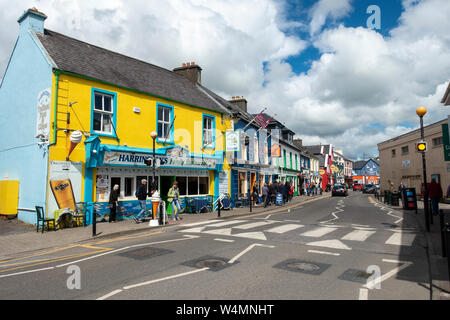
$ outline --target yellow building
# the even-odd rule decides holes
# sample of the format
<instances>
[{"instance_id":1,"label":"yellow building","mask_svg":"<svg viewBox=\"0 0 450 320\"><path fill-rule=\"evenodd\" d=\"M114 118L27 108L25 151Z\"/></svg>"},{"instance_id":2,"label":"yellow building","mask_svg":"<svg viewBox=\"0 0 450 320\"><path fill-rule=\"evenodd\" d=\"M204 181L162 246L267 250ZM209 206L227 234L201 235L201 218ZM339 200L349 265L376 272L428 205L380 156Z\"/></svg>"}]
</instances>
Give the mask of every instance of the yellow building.
<instances>
[{"instance_id":1,"label":"yellow building","mask_svg":"<svg viewBox=\"0 0 450 320\"><path fill-rule=\"evenodd\" d=\"M43 33L36 34L42 49L53 65L49 149L47 207L48 216L52 216L56 210L72 206L74 202L94 202L99 204L97 214L103 216L109 213L108 203L110 191L115 184L120 185L119 214L124 218L133 217L140 209L135 193L142 179L146 179L150 187L153 182L153 140L150 132L158 132L155 141L156 168L155 173L157 185L163 200L174 181L178 181L182 207L188 198L194 198L214 200L221 193L229 193L229 167L225 159L225 131L231 128L230 112L201 85L201 68L192 62L170 71L151 64L94 46L46 29ZM64 187L64 193L58 189L58 185Z\"/></svg>"}]
</instances>

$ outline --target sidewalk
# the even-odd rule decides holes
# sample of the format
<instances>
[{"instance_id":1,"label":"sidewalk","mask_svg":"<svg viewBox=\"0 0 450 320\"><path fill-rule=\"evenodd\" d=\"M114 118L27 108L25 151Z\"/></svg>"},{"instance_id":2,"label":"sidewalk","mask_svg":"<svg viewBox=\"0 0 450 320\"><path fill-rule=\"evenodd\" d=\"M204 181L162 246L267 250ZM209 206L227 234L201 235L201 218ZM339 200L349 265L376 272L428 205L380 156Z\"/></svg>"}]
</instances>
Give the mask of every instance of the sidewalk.
<instances>
[{"instance_id":1,"label":"sidewalk","mask_svg":"<svg viewBox=\"0 0 450 320\"><path fill-rule=\"evenodd\" d=\"M417 201L418 211L417 216L413 210L403 210L401 206L391 206L384 204L387 207L406 212L415 216L418 226L425 236L427 243L427 249L429 257L430 269L432 281L432 292L433 300L450 300L450 286L448 265L447 258L442 258L442 246L441 239L440 220L439 216L433 216L433 224L430 224L430 233L426 232L424 209L424 205L423 201ZM445 222L450 222L450 204L440 203L438 208L444 210L445 217Z\"/></svg>"},{"instance_id":2,"label":"sidewalk","mask_svg":"<svg viewBox=\"0 0 450 320\"><path fill-rule=\"evenodd\" d=\"M218 218L217 210L209 213L191 214L181 214L183 221L171 222L163 226L150 227L148 221L138 224L135 223L133 219L120 221L116 223L110 223L104 222L96 224L96 236L92 237L92 226L62 229L60 230L41 233L36 232L36 228L27 228L23 233L9 233L0 237L0 258L7 258L18 255L45 249L60 247L84 241L94 240L128 235L151 231L152 232L161 231L166 228L177 226L181 227L186 224L209 220ZM307 201L330 197L330 193L323 193L323 196L295 196L292 201L282 206L254 207L250 213L249 207L241 208L236 208L232 210L221 210L221 219L234 218L242 218L251 214L266 213L284 211L290 208L298 206ZM19 229L20 222L14 221Z\"/></svg>"}]
</instances>

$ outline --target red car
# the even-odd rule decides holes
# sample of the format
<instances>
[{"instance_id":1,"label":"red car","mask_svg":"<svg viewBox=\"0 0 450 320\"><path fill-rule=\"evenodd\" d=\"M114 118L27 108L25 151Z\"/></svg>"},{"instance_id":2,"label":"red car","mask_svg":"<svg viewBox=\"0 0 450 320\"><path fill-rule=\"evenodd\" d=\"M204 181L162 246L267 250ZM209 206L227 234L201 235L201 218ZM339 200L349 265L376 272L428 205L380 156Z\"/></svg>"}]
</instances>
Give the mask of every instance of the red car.
<instances>
[{"instance_id":1,"label":"red car","mask_svg":"<svg viewBox=\"0 0 450 320\"><path fill-rule=\"evenodd\" d=\"M364 187L360 184L353 184L353 191L360 190L358 191L362 191L362 187Z\"/></svg>"}]
</instances>

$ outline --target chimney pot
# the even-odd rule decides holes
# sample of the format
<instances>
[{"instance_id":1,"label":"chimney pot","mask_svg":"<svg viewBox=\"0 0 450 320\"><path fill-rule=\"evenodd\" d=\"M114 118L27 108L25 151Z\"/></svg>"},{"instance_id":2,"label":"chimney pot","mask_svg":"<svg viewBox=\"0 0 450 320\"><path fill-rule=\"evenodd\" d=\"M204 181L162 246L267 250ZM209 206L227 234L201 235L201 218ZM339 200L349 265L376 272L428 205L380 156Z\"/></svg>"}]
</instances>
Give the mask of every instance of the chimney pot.
<instances>
[{"instance_id":1,"label":"chimney pot","mask_svg":"<svg viewBox=\"0 0 450 320\"><path fill-rule=\"evenodd\" d=\"M185 62L187 63L182 63L182 67L180 67L173 69L173 72L178 74L186 78L191 82L194 84L201 84L201 74L202 68L198 65L195 64L195 62Z\"/></svg>"},{"instance_id":2,"label":"chimney pot","mask_svg":"<svg viewBox=\"0 0 450 320\"><path fill-rule=\"evenodd\" d=\"M187 67L191 66L190 65L189 61L188 63L187 61Z\"/></svg>"},{"instance_id":3,"label":"chimney pot","mask_svg":"<svg viewBox=\"0 0 450 320\"><path fill-rule=\"evenodd\" d=\"M191 62L191 66L194 66L195 64L195 62Z\"/></svg>"},{"instance_id":4,"label":"chimney pot","mask_svg":"<svg viewBox=\"0 0 450 320\"><path fill-rule=\"evenodd\" d=\"M186 67L186 63L182 63L182 67Z\"/></svg>"}]
</instances>

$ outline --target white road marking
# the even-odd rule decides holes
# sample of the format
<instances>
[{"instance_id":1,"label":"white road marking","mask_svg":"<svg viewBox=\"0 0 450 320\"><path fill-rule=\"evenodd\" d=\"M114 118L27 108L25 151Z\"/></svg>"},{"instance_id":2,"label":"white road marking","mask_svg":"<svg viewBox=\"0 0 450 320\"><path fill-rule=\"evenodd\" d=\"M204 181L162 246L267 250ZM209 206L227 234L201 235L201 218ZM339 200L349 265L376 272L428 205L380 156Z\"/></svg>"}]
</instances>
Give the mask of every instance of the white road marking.
<instances>
[{"instance_id":1,"label":"white road marking","mask_svg":"<svg viewBox=\"0 0 450 320\"><path fill-rule=\"evenodd\" d=\"M256 222L242 225L233 227L233 228L238 229L246 230L249 229L258 227L267 225L272 224L278 221L263 221L261 222Z\"/></svg>"},{"instance_id":2,"label":"white road marking","mask_svg":"<svg viewBox=\"0 0 450 320\"><path fill-rule=\"evenodd\" d=\"M62 267L73 264L100 257L106 255L114 253L131 248L135 247L146 246L157 244L168 243L172 242L189 240L199 238L199 236L193 236L189 235L188 237L182 238L155 242L147 243L132 245L106 252L96 255L74 261L56 266L56 268Z\"/></svg>"},{"instance_id":3,"label":"white road marking","mask_svg":"<svg viewBox=\"0 0 450 320\"><path fill-rule=\"evenodd\" d=\"M350 250L352 249L340 241L336 239L333 240L328 240L313 242L307 243L307 245L314 246L324 247L336 249Z\"/></svg>"},{"instance_id":4,"label":"white road marking","mask_svg":"<svg viewBox=\"0 0 450 320\"><path fill-rule=\"evenodd\" d=\"M237 237L253 239L262 240L268 240L262 232L250 232L248 233L233 234L232 236Z\"/></svg>"},{"instance_id":5,"label":"white road marking","mask_svg":"<svg viewBox=\"0 0 450 320\"><path fill-rule=\"evenodd\" d=\"M416 234L412 234L400 232L396 232L384 243L388 244L402 246L411 246L416 236Z\"/></svg>"},{"instance_id":6,"label":"white road marking","mask_svg":"<svg viewBox=\"0 0 450 320\"><path fill-rule=\"evenodd\" d=\"M108 293L108 294L101 297L95 300L104 300L110 297L123 291L124 290L119 289L117 290L115 290L110 293Z\"/></svg>"},{"instance_id":7,"label":"white road marking","mask_svg":"<svg viewBox=\"0 0 450 320\"><path fill-rule=\"evenodd\" d=\"M289 222L300 222L300 220L284 220L282 221Z\"/></svg>"},{"instance_id":8,"label":"white road marking","mask_svg":"<svg viewBox=\"0 0 450 320\"><path fill-rule=\"evenodd\" d=\"M213 240L217 241L226 242L232 243L230 242L235 242L235 240L227 239L216 238Z\"/></svg>"},{"instance_id":9,"label":"white road marking","mask_svg":"<svg viewBox=\"0 0 450 320\"><path fill-rule=\"evenodd\" d=\"M287 225L283 225L269 229L270 230L265 230L265 232L277 233L280 234L297 229L303 227L304 227L304 225L294 224L285 224Z\"/></svg>"},{"instance_id":10,"label":"white road marking","mask_svg":"<svg viewBox=\"0 0 450 320\"><path fill-rule=\"evenodd\" d=\"M370 289L372 289L378 284L388 279L407 267L413 264L412 262L404 261L399 261L387 259L383 259L383 262L399 263L403 264L399 266L388 272L380 277L377 278L369 282L365 285L363 287Z\"/></svg>"},{"instance_id":11,"label":"white road marking","mask_svg":"<svg viewBox=\"0 0 450 320\"><path fill-rule=\"evenodd\" d=\"M308 250L308 252L313 253L323 254L328 255L332 255L337 256L341 255L339 253L335 253L323 251L312 250Z\"/></svg>"},{"instance_id":12,"label":"white road marking","mask_svg":"<svg viewBox=\"0 0 450 320\"><path fill-rule=\"evenodd\" d=\"M179 232L197 233L201 233L206 227L204 226L202 227L196 227L188 229L180 230Z\"/></svg>"},{"instance_id":13,"label":"white road marking","mask_svg":"<svg viewBox=\"0 0 450 320\"><path fill-rule=\"evenodd\" d=\"M394 211L390 211L386 214L393 217L397 218L399 219L394 222L395 223L397 223L403 220L404 219L400 217L392 214L390 214Z\"/></svg>"},{"instance_id":14,"label":"white road marking","mask_svg":"<svg viewBox=\"0 0 450 320\"><path fill-rule=\"evenodd\" d=\"M0 278L8 277L18 275L24 274L37 272L42 271L54 269L54 267L49 267L45 268L37 269L26 271L10 274L5 275L1 275Z\"/></svg>"},{"instance_id":15,"label":"white road marking","mask_svg":"<svg viewBox=\"0 0 450 320\"><path fill-rule=\"evenodd\" d=\"M321 237L327 234L336 230L338 229L334 227L320 227L315 229L314 229L301 234L302 236L311 237Z\"/></svg>"},{"instance_id":16,"label":"white road marking","mask_svg":"<svg viewBox=\"0 0 450 320\"><path fill-rule=\"evenodd\" d=\"M234 263L236 260L246 253L252 249L256 246L266 247L270 248L274 248L274 246L270 246L256 243L251 245L247 248L231 259L227 262L230 264Z\"/></svg>"},{"instance_id":17,"label":"white road marking","mask_svg":"<svg viewBox=\"0 0 450 320\"><path fill-rule=\"evenodd\" d=\"M360 288L359 295L359 300L368 300L368 289L366 288Z\"/></svg>"},{"instance_id":18,"label":"white road marking","mask_svg":"<svg viewBox=\"0 0 450 320\"><path fill-rule=\"evenodd\" d=\"M206 226L208 227L219 227L235 224L240 223L247 222L247 220L231 220L233 221L229 221L217 223Z\"/></svg>"},{"instance_id":19,"label":"white road marking","mask_svg":"<svg viewBox=\"0 0 450 320\"><path fill-rule=\"evenodd\" d=\"M210 269L207 267L204 268L191 271L176 275L174 275L158 279L144 282L128 286L123 287L123 289L127 290L129 289L147 285L159 282L166 280L172 279L200 272Z\"/></svg>"},{"instance_id":20,"label":"white road marking","mask_svg":"<svg viewBox=\"0 0 450 320\"><path fill-rule=\"evenodd\" d=\"M357 230L354 230L343 237L340 239L344 240L359 241L364 241L376 232L376 231Z\"/></svg>"},{"instance_id":21,"label":"white road marking","mask_svg":"<svg viewBox=\"0 0 450 320\"><path fill-rule=\"evenodd\" d=\"M208 220L210 221L205 221L193 223L183 225L183 226L188 227L193 226L197 226L207 224L214 223L218 221L216 220Z\"/></svg>"},{"instance_id":22,"label":"white road marking","mask_svg":"<svg viewBox=\"0 0 450 320\"><path fill-rule=\"evenodd\" d=\"M231 228L222 228L224 229L219 229L204 231L203 233L211 234L222 235L226 235L230 236L231 234Z\"/></svg>"}]
</instances>

